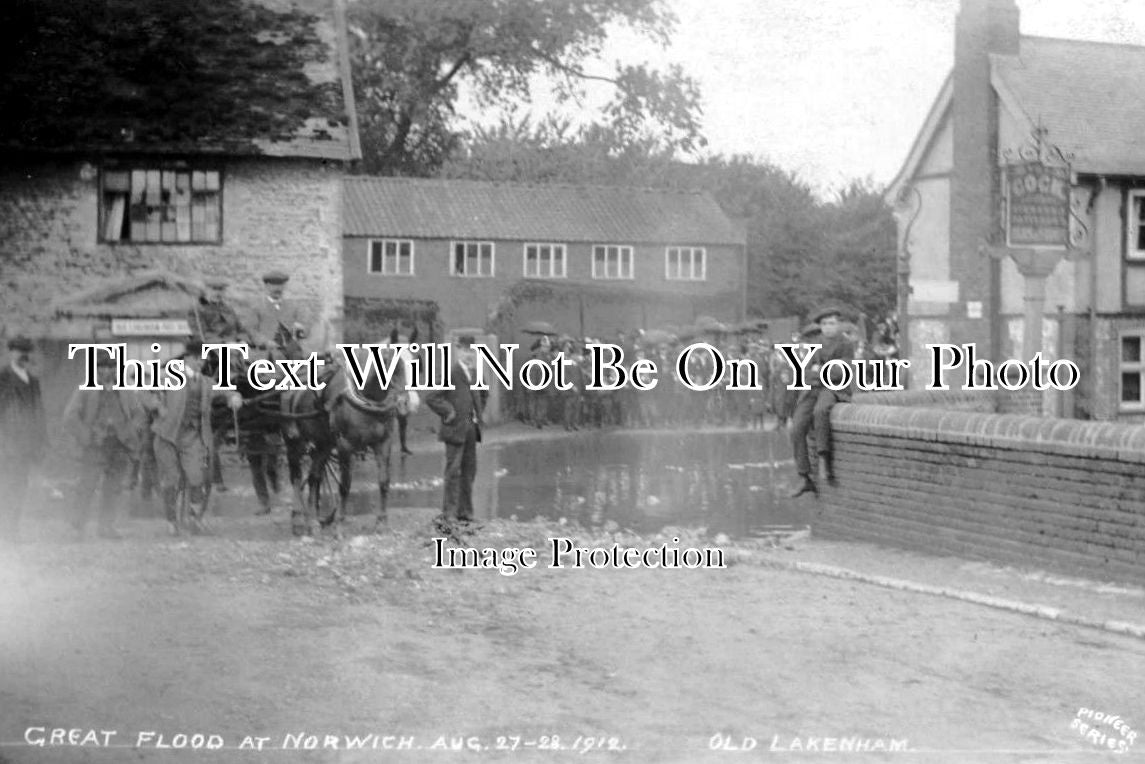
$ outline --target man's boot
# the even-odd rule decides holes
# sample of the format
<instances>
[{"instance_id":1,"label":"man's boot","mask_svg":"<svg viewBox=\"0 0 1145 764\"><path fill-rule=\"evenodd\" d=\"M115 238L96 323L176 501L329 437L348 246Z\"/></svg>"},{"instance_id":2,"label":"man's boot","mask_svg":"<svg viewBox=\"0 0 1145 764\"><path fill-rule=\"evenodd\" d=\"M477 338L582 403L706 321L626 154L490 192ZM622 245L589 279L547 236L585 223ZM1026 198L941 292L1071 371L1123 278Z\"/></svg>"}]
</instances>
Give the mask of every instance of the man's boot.
<instances>
[{"instance_id":1,"label":"man's boot","mask_svg":"<svg viewBox=\"0 0 1145 764\"><path fill-rule=\"evenodd\" d=\"M790 498L797 498L806 493L813 493L818 494L818 490L816 485L809 475L805 474L801 475L802 481L800 486L790 494Z\"/></svg>"}]
</instances>

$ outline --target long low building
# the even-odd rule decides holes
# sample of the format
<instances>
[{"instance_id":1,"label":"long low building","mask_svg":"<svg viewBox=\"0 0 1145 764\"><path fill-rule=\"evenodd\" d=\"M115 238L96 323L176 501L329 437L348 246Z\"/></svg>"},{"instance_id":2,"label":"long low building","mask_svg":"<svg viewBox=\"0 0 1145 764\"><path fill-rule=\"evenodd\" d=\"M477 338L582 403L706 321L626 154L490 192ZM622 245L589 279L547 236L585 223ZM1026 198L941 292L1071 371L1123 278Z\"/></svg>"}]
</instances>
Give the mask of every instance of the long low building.
<instances>
[{"instance_id":1,"label":"long low building","mask_svg":"<svg viewBox=\"0 0 1145 764\"><path fill-rule=\"evenodd\" d=\"M483 327L503 337L532 320L545 320L573 336L612 337L619 330L690 324L702 314L733 322L744 317L746 278L745 231L728 219L708 192L596 186L546 185L431 179L352 177L345 181L344 275L347 339L355 339L383 329L393 322L417 323L424 333L436 334L457 327Z\"/></svg>"}]
</instances>

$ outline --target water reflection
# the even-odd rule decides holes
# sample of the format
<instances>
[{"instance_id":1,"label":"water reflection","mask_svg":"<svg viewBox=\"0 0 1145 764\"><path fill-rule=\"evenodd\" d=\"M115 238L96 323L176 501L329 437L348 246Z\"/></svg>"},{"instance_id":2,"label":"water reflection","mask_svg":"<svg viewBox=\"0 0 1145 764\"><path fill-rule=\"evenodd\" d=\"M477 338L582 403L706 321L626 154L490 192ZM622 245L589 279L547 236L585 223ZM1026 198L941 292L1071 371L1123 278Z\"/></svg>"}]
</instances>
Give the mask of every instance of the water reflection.
<instances>
[{"instance_id":1,"label":"water reflection","mask_svg":"<svg viewBox=\"0 0 1145 764\"><path fill-rule=\"evenodd\" d=\"M566 518L595 528L614 520L620 527L650 533L668 525L705 526L712 535L724 533L732 537L757 535L780 526L804 526L808 521L806 510L785 498L793 477L789 439L781 432L708 431L702 432L588 433L560 440L525 442L485 446L479 450L479 471L473 492L479 517ZM440 475L441 455L420 455L410 459L396 477L394 503L434 506L440 502L440 487L431 477Z\"/></svg>"}]
</instances>

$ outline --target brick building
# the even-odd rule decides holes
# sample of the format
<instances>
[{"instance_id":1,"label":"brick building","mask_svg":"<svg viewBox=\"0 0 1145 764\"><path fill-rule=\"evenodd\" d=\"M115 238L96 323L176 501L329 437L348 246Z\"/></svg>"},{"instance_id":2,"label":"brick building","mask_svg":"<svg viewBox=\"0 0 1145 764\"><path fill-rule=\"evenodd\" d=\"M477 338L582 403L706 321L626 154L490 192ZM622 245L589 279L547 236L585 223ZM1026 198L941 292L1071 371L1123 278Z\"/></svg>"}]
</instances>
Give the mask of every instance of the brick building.
<instances>
[{"instance_id":1,"label":"brick building","mask_svg":"<svg viewBox=\"0 0 1145 764\"><path fill-rule=\"evenodd\" d=\"M1145 47L1023 36L1015 0L963 0L956 23L954 67L935 101L903 167L887 192L887 201L896 205L900 231L900 309L916 387L927 369L923 345L936 342L977 343L980 357L1029 359L1034 350L1036 330L1027 339L1025 315L1044 298L1045 319L1040 343L1045 355L1072 359L1082 370L1081 384L1047 411L1085 418L1139 420L1145 417L1145 145L1139 138L1145 115ZM1033 261L989 255L1004 243L1006 189L1004 169L1036 133L1067 156L1071 173L1062 226L1068 228L1069 248L1029 247Z\"/></svg>"},{"instance_id":2,"label":"brick building","mask_svg":"<svg viewBox=\"0 0 1145 764\"><path fill-rule=\"evenodd\" d=\"M506 342L522 340L516 330L533 320L544 320L573 336L614 337L617 330L690 324L701 314L732 322L743 318L746 280L745 232L730 221L708 193L652 189L362 177L346 179L344 265L348 339L351 324L360 336L385 331L391 321L414 321L437 334L459 327L486 328Z\"/></svg>"},{"instance_id":3,"label":"brick building","mask_svg":"<svg viewBox=\"0 0 1145 764\"><path fill-rule=\"evenodd\" d=\"M202 17L174 19L162 3L143 0L118 8L140 14L136 20L71 17L67 3L50 3L25 21L29 32L16 35L20 64L0 92L0 336L26 333L41 343L42 376L50 382L49 397L65 394L79 376L78 364L66 361L67 342L122 340L147 358L151 340L165 343L165 354L187 337L189 309L207 277L226 277L231 300L240 311L262 293L261 274L273 267L293 274L289 293L306 307L314 320L337 327L342 311L341 235L343 166L359 154L341 0L222 0L204 5ZM129 61L140 28L147 26L156 43L173 42L166 57Z\"/></svg>"}]
</instances>

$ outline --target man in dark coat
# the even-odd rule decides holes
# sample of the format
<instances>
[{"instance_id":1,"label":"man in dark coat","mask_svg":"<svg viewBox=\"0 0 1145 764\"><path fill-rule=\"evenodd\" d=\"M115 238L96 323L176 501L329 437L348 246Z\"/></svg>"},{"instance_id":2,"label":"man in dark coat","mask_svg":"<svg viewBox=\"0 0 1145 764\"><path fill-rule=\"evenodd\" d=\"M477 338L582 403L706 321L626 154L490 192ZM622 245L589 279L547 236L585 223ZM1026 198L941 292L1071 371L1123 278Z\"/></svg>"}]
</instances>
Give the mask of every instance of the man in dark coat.
<instances>
[{"instance_id":1,"label":"man in dark coat","mask_svg":"<svg viewBox=\"0 0 1145 764\"><path fill-rule=\"evenodd\" d=\"M39 381L28 371L33 344L28 338L18 337L8 341L9 361L0 371L0 489L3 493L0 502L0 540L18 541L19 521L26 497L29 472L43 459L47 444L46 424Z\"/></svg>"},{"instance_id":2,"label":"man in dark coat","mask_svg":"<svg viewBox=\"0 0 1145 764\"><path fill-rule=\"evenodd\" d=\"M307 321L304 311L292 300L284 295L289 275L281 271L270 271L262 277L267 294L256 300L245 326L253 344L273 348L281 357L296 358L301 351L299 340L305 338Z\"/></svg>"},{"instance_id":3,"label":"man in dark coat","mask_svg":"<svg viewBox=\"0 0 1145 764\"><path fill-rule=\"evenodd\" d=\"M442 419L438 437L446 446L444 475L442 524L449 528L455 523L467 524L473 520L472 488L477 468L476 444L481 440L482 415L484 407L484 392L471 390L471 383L475 380L474 362L475 358L471 346L475 339L470 336L461 336L454 347L454 359L451 370L453 389L433 391L426 395L426 405Z\"/></svg>"},{"instance_id":4,"label":"man in dark coat","mask_svg":"<svg viewBox=\"0 0 1145 764\"><path fill-rule=\"evenodd\" d=\"M214 443L211 424L212 382L201 373L202 342L192 339L183 351L187 381L181 389L165 391L162 403L152 427L155 436L154 449L169 529L173 536L182 532L178 522L176 499L180 487L185 488L190 513L191 531L197 531L205 508L206 492Z\"/></svg>"},{"instance_id":5,"label":"man in dark coat","mask_svg":"<svg viewBox=\"0 0 1145 764\"><path fill-rule=\"evenodd\" d=\"M851 400L851 388L834 391L826 388L819 370L831 360L841 360L849 364L854 358L856 348L840 332L841 311L833 307L819 311L813 319L819 326L822 346L816 353L808 367L808 390L800 391L792 416L791 436L797 471L802 479L800 486L792 493L793 497L818 490L812 476L807 442L809 433L813 433L819 458L820 476L830 483L834 482L830 420L830 412L836 402Z\"/></svg>"}]
</instances>

